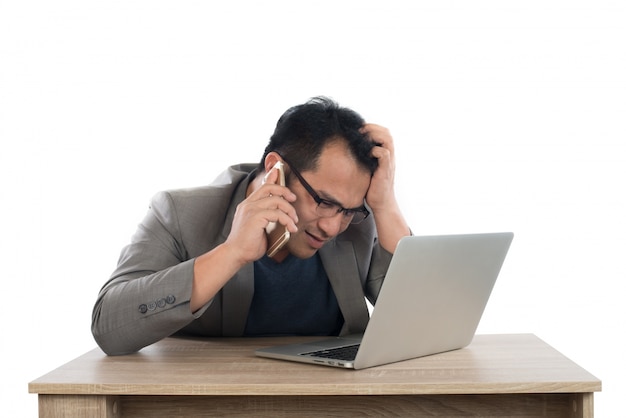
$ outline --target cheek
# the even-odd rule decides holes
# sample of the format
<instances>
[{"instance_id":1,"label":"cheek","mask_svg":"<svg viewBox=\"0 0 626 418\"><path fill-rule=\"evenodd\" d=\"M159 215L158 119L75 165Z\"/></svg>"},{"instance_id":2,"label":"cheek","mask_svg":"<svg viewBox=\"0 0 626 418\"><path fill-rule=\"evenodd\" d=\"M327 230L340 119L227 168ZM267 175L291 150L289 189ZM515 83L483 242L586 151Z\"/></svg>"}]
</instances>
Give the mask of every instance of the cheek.
<instances>
[{"instance_id":1,"label":"cheek","mask_svg":"<svg viewBox=\"0 0 626 418\"><path fill-rule=\"evenodd\" d=\"M314 206L312 206L306 202L304 202L304 199L299 196L297 201L292 204L294 208L298 217L298 222L297 224L298 228L309 223L317 218L314 208Z\"/></svg>"}]
</instances>

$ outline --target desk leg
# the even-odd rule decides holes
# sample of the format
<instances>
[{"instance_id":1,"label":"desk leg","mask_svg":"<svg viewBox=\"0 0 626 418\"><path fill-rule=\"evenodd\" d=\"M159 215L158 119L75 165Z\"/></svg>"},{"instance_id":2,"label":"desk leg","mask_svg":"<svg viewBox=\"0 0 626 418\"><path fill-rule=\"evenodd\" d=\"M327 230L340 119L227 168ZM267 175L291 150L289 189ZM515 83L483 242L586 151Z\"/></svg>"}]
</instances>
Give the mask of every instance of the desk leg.
<instances>
[{"instance_id":1,"label":"desk leg","mask_svg":"<svg viewBox=\"0 0 626 418\"><path fill-rule=\"evenodd\" d=\"M75 395L40 395L38 397L40 418L83 418L87 417L102 418L116 418L121 416L120 403L117 396Z\"/></svg>"},{"instance_id":2,"label":"desk leg","mask_svg":"<svg viewBox=\"0 0 626 418\"><path fill-rule=\"evenodd\" d=\"M573 395L572 405L573 415L576 418L594 418L594 392L589 393L580 393Z\"/></svg>"}]
</instances>

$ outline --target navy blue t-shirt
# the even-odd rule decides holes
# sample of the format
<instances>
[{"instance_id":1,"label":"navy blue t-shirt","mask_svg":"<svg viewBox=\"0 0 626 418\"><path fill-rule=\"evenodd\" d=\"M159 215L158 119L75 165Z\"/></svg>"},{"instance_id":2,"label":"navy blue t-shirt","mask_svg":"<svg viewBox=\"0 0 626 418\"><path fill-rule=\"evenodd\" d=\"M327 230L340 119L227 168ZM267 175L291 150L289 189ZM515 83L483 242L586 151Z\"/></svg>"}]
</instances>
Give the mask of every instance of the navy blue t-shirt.
<instances>
[{"instance_id":1,"label":"navy blue t-shirt","mask_svg":"<svg viewBox=\"0 0 626 418\"><path fill-rule=\"evenodd\" d=\"M318 254L308 259L299 259L290 255L280 264L265 256L254 263L254 294L247 321L245 335L250 336L309 335L338 335L343 324L343 318L333 291Z\"/></svg>"}]
</instances>

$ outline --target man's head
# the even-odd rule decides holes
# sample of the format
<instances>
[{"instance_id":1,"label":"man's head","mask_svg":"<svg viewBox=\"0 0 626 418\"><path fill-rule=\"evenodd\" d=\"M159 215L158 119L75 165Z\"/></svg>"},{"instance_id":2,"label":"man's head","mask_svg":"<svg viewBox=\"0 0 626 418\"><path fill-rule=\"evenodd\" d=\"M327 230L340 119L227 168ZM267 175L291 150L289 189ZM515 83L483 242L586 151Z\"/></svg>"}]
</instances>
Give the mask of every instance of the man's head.
<instances>
[{"instance_id":1,"label":"man's head","mask_svg":"<svg viewBox=\"0 0 626 418\"><path fill-rule=\"evenodd\" d=\"M313 170L317 165L322 150L329 142L338 141L344 143L350 153L358 164L373 174L378 164L377 159L370 157L371 150L374 145L360 130L365 122L359 114L349 108L341 107L331 99L324 97L316 97L303 104L295 106L287 110L279 119L259 165L260 171L265 170L265 159L270 152L277 152L294 164L299 171Z\"/></svg>"},{"instance_id":2,"label":"man's head","mask_svg":"<svg viewBox=\"0 0 626 418\"><path fill-rule=\"evenodd\" d=\"M280 118L261 162L260 171L267 171L280 159L286 164L287 185L298 198L294 204L299 219L298 232L293 234L285 250L300 258L309 258L328 241L347 229L353 219L352 215L364 208L364 202L372 176L378 165L378 160L370 155L375 144L360 131L364 124L363 118L352 110L340 107L330 99L319 97L290 109ZM335 209L331 212L319 209L330 204Z\"/></svg>"}]
</instances>

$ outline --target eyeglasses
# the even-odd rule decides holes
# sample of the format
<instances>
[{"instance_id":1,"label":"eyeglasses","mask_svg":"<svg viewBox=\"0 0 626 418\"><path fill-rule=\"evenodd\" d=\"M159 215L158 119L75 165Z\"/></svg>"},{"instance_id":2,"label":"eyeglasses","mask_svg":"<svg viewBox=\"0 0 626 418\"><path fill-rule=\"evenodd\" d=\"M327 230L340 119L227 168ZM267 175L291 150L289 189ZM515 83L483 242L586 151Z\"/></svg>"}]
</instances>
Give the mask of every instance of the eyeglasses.
<instances>
[{"instance_id":1,"label":"eyeglasses","mask_svg":"<svg viewBox=\"0 0 626 418\"><path fill-rule=\"evenodd\" d=\"M320 197L310 185L294 167L288 160L281 156L282 159L289 165L290 169L317 204L316 209L316 214L321 217L332 217L340 213L342 214L344 223L358 224L367 218L370 214L367 208L363 206L356 208L345 208L337 203Z\"/></svg>"}]
</instances>

